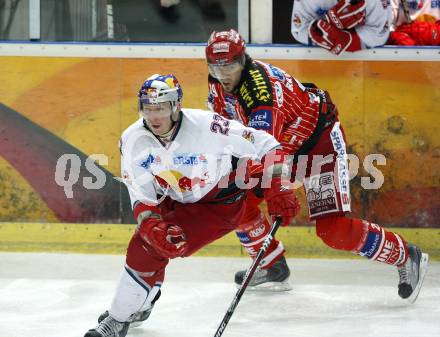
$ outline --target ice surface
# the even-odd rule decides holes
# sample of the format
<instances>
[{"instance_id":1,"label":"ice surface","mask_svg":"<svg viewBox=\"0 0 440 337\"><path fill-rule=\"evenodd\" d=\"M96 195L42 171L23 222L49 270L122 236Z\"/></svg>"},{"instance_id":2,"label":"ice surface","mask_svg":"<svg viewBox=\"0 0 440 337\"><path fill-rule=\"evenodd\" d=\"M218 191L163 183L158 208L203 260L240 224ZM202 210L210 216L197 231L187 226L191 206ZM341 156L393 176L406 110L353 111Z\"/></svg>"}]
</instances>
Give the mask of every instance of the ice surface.
<instances>
[{"instance_id":1,"label":"ice surface","mask_svg":"<svg viewBox=\"0 0 440 337\"><path fill-rule=\"evenodd\" d=\"M344 260L288 259L293 275L291 279L293 290L285 293L245 293L224 333L223 337L331 337L375 336L398 337L440 337L440 263L431 262L420 296L414 306L397 296L397 271L392 267L364 260ZM108 307L124 260L124 256L100 255L60 254L0 253L0 337L82 337L87 330L95 326L98 315ZM206 337L213 336L236 291L232 282L234 272L249 265L249 259L191 257L172 261L168 268L162 296L149 319L142 327L130 329L128 336L159 337Z\"/></svg>"}]
</instances>

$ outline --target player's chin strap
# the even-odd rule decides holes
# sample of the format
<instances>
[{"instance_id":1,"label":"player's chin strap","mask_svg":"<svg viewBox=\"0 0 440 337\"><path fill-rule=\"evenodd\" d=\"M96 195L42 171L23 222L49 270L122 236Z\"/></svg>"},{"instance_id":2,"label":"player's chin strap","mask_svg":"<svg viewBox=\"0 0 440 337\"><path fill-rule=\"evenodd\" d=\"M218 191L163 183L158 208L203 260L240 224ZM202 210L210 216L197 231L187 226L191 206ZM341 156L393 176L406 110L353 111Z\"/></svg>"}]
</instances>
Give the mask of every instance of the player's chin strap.
<instances>
[{"instance_id":1,"label":"player's chin strap","mask_svg":"<svg viewBox=\"0 0 440 337\"><path fill-rule=\"evenodd\" d=\"M171 120L174 124L173 123L173 127L175 123L180 122L182 118L182 112L179 105L179 107L176 108L176 111L173 111L170 117Z\"/></svg>"},{"instance_id":2,"label":"player's chin strap","mask_svg":"<svg viewBox=\"0 0 440 337\"><path fill-rule=\"evenodd\" d=\"M271 230L267 235L262 246L252 264L245 274L242 284L238 290L229 307L214 336L215 337L220 337L223 333L238 304L248 285L252 277L260 263L274 237L276 232L281 224L281 218L278 217L273 224Z\"/></svg>"}]
</instances>

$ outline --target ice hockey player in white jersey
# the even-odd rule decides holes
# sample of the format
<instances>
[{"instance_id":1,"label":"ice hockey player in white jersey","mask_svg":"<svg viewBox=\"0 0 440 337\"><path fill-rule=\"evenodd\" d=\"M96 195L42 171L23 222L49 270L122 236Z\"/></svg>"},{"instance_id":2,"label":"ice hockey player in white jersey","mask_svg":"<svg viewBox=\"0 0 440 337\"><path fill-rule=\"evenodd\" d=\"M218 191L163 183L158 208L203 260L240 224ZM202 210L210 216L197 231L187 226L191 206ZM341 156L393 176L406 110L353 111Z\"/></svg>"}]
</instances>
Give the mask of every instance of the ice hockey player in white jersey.
<instances>
[{"instance_id":1,"label":"ice hockey player in white jersey","mask_svg":"<svg viewBox=\"0 0 440 337\"><path fill-rule=\"evenodd\" d=\"M295 0L292 13L291 32L294 38L299 42L306 45L316 45L326 49L332 53L338 55L346 51L353 52L364 49L384 45L388 39L392 17L391 8L388 0Z\"/></svg>"},{"instance_id":2,"label":"ice hockey player in white jersey","mask_svg":"<svg viewBox=\"0 0 440 337\"><path fill-rule=\"evenodd\" d=\"M182 90L174 75L154 75L143 83L139 93L139 106L142 117L125 130L121 138L121 174L130 194L134 215L138 225L127 249L126 262L110 308L99 317L97 327L88 331L84 337L125 337L130 324L138 324L147 319L161 292L161 287L169 259L189 256L207 244L236 229L244 212L245 200L248 192L256 183L261 184L268 206L268 214L282 218L282 223L287 224L299 213L299 204L294 194L282 187L283 155L280 145L270 134L244 126L238 122L225 119L217 114L201 110L181 109ZM263 165L263 176L259 179L249 176L249 159Z\"/></svg>"}]
</instances>

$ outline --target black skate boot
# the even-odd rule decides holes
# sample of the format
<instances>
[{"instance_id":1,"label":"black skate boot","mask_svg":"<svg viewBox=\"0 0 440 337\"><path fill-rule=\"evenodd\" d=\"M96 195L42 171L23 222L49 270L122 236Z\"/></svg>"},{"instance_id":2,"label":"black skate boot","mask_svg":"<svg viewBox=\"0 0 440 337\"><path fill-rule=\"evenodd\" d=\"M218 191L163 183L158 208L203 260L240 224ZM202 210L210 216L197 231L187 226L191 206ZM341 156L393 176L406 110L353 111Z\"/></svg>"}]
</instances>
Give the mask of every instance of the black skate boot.
<instances>
[{"instance_id":1,"label":"black skate boot","mask_svg":"<svg viewBox=\"0 0 440 337\"><path fill-rule=\"evenodd\" d=\"M282 256L279 260L274 263L269 269L263 269L257 268L248 286L248 290L277 291L286 291L292 289L290 283L288 282L290 274L290 271L284 256ZM235 282L237 286L241 286L243 280L247 270L243 270L239 271L235 274Z\"/></svg>"},{"instance_id":2,"label":"black skate boot","mask_svg":"<svg viewBox=\"0 0 440 337\"><path fill-rule=\"evenodd\" d=\"M97 327L88 331L83 337L125 337L127 333L130 323L128 322L119 322L114 319L110 316L107 316L99 323Z\"/></svg>"},{"instance_id":3,"label":"black skate boot","mask_svg":"<svg viewBox=\"0 0 440 337\"><path fill-rule=\"evenodd\" d=\"M161 290L159 290L157 294L153 300L151 304L151 307L146 310L137 312L138 313L133 314L129 321L130 323L130 328L138 327L139 326L145 321L148 319L153 309L155 302L160 298L161 294ZM107 309L105 312L100 315L98 319L98 323L99 323L107 317L109 316L109 312Z\"/></svg>"},{"instance_id":4,"label":"black skate boot","mask_svg":"<svg viewBox=\"0 0 440 337\"><path fill-rule=\"evenodd\" d=\"M405 264L398 268L399 278L398 293L401 298L406 299L412 303L414 303L416 300L420 291L423 281L427 271L428 265L429 255L425 253L422 253L420 249L416 246L408 243L408 258Z\"/></svg>"}]
</instances>

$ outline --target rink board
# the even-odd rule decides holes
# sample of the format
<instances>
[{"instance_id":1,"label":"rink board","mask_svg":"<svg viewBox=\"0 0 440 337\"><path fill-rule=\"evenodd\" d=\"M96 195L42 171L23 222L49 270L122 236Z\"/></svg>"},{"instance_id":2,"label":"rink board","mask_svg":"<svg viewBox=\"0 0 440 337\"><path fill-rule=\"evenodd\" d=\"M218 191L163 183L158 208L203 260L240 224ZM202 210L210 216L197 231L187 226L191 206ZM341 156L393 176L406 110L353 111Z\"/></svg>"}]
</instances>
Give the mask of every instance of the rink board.
<instances>
[{"instance_id":1,"label":"rink board","mask_svg":"<svg viewBox=\"0 0 440 337\"><path fill-rule=\"evenodd\" d=\"M89 224L31 223L0 223L0 251L33 252L66 252L87 253L124 254L128 243L134 230L135 225L105 224ZM314 227L288 227L279 229L277 238L281 240L287 252L287 257L301 257L314 258L325 257L348 258L355 256L348 253L334 250L328 247L316 236ZM394 231L402 235L407 241L420 245L434 260L440 260L440 229L416 228L393 228ZM204 248L194 255L201 256L225 256L238 257L247 256L246 252L242 250L238 240L234 233L229 234Z\"/></svg>"}]
</instances>

